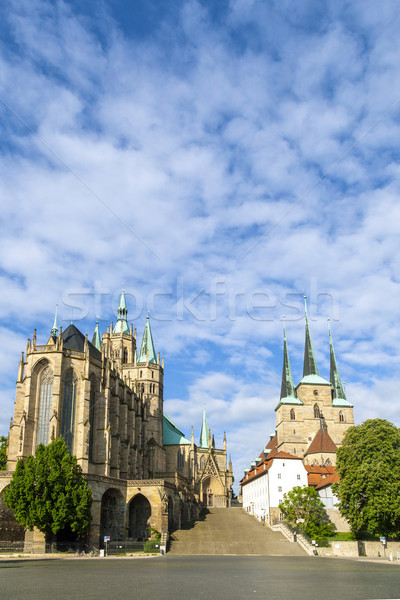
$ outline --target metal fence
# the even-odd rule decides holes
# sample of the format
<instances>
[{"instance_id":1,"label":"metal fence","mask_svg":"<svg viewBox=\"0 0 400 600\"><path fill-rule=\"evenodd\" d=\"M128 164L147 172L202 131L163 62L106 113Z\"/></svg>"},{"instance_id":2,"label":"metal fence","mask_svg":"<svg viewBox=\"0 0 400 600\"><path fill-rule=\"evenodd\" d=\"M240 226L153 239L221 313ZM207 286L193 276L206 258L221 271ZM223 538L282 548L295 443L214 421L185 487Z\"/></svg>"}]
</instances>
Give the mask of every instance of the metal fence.
<instances>
[{"instance_id":1,"label":"metal fence","mask_svg":"<svg viewBox=\"0 0 400 600\"><path fill-rule=\"evenodd\" d=\"M111 541L107 543L106 553L110 555L127 554L136 553L140 553L144 552L144 547L147 542L141 541L136 541L126 540L124 541Z\"/></svg>"}]
</instances>

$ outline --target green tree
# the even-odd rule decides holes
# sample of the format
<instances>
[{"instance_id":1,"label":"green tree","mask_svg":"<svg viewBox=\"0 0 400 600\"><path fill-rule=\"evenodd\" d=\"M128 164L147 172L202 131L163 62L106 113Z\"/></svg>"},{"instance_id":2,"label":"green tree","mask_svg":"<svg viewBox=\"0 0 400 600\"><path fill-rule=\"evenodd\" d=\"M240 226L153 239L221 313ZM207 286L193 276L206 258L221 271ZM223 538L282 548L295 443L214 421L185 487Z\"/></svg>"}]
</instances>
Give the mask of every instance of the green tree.
<instances>
[{"instance_id":1,"label":"green tree","mask_svg":"<svg viewBox=\"0 0 400 600\"><path fill-rule=\"evenodd\" d=\"M0 436L0 470L4 470L6 469L7 459L7 437L3 436Z\"/></svg>"},{"instance_id":2,"label":"green tree","mask_svg":"<svg viewBox=\"0 0 400 600\"><path fill-rule=\"evenodd\" d=\"M293 488L290 492L284 494L283 502L278 506L285 519L292 527L305 532L309 537L316 538L326 538L333 534L335 526L327 517L324 506L317 493L313 487L302 487L298 486Z\"/></svg>"},{"instance_id":3,"label":"green tree","mask_svg":"<svg viewBox=\"0 0 400 600\"><path fill-rule=\"evenodd\" d=\"M337 450L337 464L336 468L341 480L332 487L339 500L339 509L341 513L349 522L352 530L356 535L363 530L375 535L381 535L400 536L400 431L394 424L382 419L371 419L358 426L349 428L344 437L342 446Z\"/></svg>"},{"instance_id":4,"label":"green tree","mask_svg":"<svg viewBox=\"0 0 400 600\"><path fill-rule=\"evenodd\" d=\"M40 444L37 448L35 456L30 456L24 461L19 459L9 487L4 492L4 500L7 506L13 510L16 520L24 527L31 530L36 527L45 534L55 533L69 528L74 534L83 534L88 528L91 518L90 510L92 499L91 491L74 456L70 455L63 438L58 438L47 446Z\"/></svg>"}]
</instances>

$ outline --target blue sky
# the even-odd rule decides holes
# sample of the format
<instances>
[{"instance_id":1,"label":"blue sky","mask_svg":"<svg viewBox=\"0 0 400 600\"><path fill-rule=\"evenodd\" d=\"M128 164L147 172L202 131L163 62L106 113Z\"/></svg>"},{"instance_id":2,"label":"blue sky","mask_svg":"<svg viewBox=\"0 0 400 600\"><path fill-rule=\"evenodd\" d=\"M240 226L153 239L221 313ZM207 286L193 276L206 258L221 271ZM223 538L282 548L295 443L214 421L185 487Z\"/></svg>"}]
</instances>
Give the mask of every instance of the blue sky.
<instances>
[{"instance_id":1,"label":"blue sky","mask_svg":"<svg viewBox=\"0 0 400 600\"><path fill-rule=\"evenodd\" d=\"M47 340L57 302L63 327L71 321L91 336L97 314L102 331L115 316L121 287L126 289L129 315L141 336L149 309L156 348L165 358L165 411L189 435L192 423L199 436L203 402L218 442L226 429L237 481L245 465L261 449L275 423L282 364L282 314L286 315L287 334L294 379L301 379L304 336L303 296L307 294L314 346L322 376L329 377L327 317L331 322L339 367L357 422L381 415L400 425L399 323L400 135L400 7L396 2L232 1L62 2L11 0L0 7L0 190L2 221L0 244L0 309L1 433L6 434L13 407L18 360L35 326L41 343Z\"/></svg>"}]
</instances>

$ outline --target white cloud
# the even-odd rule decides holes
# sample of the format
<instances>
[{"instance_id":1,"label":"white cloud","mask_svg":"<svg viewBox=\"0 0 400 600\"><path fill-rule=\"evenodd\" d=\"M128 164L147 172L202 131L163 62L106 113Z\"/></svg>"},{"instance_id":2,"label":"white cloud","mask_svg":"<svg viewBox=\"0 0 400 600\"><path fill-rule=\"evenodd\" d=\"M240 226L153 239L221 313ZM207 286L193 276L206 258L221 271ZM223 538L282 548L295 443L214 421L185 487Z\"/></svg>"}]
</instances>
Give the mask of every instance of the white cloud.
<instances>
[{"instance_id":1,"label":"white cloud","mask_svg":"<svg viewBox=\"0 0 400 600\"><path fill-rule=\"evenodd\" d=\"M14 43L0 45L0 97L12 110L2 106L4 121L0 191L3 225L0 247L0 315L3 323L4 399L8 421L14 385L9 377L35 325L41 338L47 337L55 304L60 303L61 319L70 319L74 299L83 304L87 318L78 325L90 334L98 311L103 325L113 318L118 291L123 285L138 301L128 307L141 336L146 308L151 309L157 346L178 371L170 373L165 405L182 428L199 422L204 399L218 436L229 426L236 460L255 452L273 425L281 364L282 313L287 315L287 331L294 374L300 374L303 348L302 294L309 295L314 345L326 377L328 369L326 316L331 316L340 369L354 399L357 421L373 412L388 390L375 381L390 381L392 395L399 382L399 260L398 256L399 210L398 108L384 115L396 100L399 79L397 17L393 4L384 2L378 12L372 4L338 2L322 11L313 3L231 2L221 25L204 3L186 2L173 24L166 14L151 34L129 39L104 5L101 20L79 13L73 3L31 2L13 2L3 20ZM107 291L99 304L94 289L99 285ZM265 291L264 308L253 306L262 299L258 291ZM398 408L390 409L391 418L399 423Z\"/></svg>"}]
</instances>

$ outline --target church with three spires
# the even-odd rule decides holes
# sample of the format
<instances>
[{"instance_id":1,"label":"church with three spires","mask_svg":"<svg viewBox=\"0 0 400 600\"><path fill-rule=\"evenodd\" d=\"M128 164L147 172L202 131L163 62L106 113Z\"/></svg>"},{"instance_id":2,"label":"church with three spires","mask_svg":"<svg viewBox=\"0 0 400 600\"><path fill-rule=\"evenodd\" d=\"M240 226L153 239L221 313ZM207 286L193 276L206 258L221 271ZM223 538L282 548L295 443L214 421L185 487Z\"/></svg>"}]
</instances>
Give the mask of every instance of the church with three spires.
<instances>
[{"instance_id":1,"label":"church with three spires","mask_svg":"<svg viewBox=\"0 0 400 600\"><path fill-rule=\"evenodd\" d=\"M57 314L47 344L38 344L36 331L21 356L18 372L14 415L10 424L7 470L0 473L0 505L2 491L8 484L18 461L34 453L38 444L47 444L59 436L63 437L70 452L75 455L92 490L93 499L89 543L100 548L106 535L112 540L147 539L150 527L160 531L177 529L198 518L202 505L228 507L232 494L233 473L231 460L228 464L225 433L222 448L216 448L204 411L199 444L195 444L193 426L190 439L163 413L164 384L164 359L155 351L149 316L146 321L139 351L136 345L136 331L128 322L128 313L124 291L122 291L116 324L111 323L101 337L98 321L91 341L72 323L63 331L57 324ZM12 527L12 518L6 510L8 522L3 531L13 529L15 538L18 526ZM40 532L26 533L39 540Z\"/></svg>"},{"instance_id":2,"label":"church with three spires","mask_svg":"<svg viewBox=\"0 0 400 600\"><path fill-rule=\"evenodd\" d=\"M330 363L330 376L329 381L320 376L312 343L308 315L306 306L305 311L305 345L303 369L303 377L295 387L291 369L285 327L283 346L283 365L280 398L275 409L276 417L276 428L262 452L251 463L250 467L246 469L240 485L244 508L261 519L267 519L273 522L279 519L279 503L283 500L283 495L297 485L311 485L316 488L329 511L331 520L339 519L332 494L328 497L328 487L338 479L335 470L337 447L341 444L346 430L354 424L353 405L348 401L339 373L330 328L329 333Z\"/></svg>"}]
</instances>

